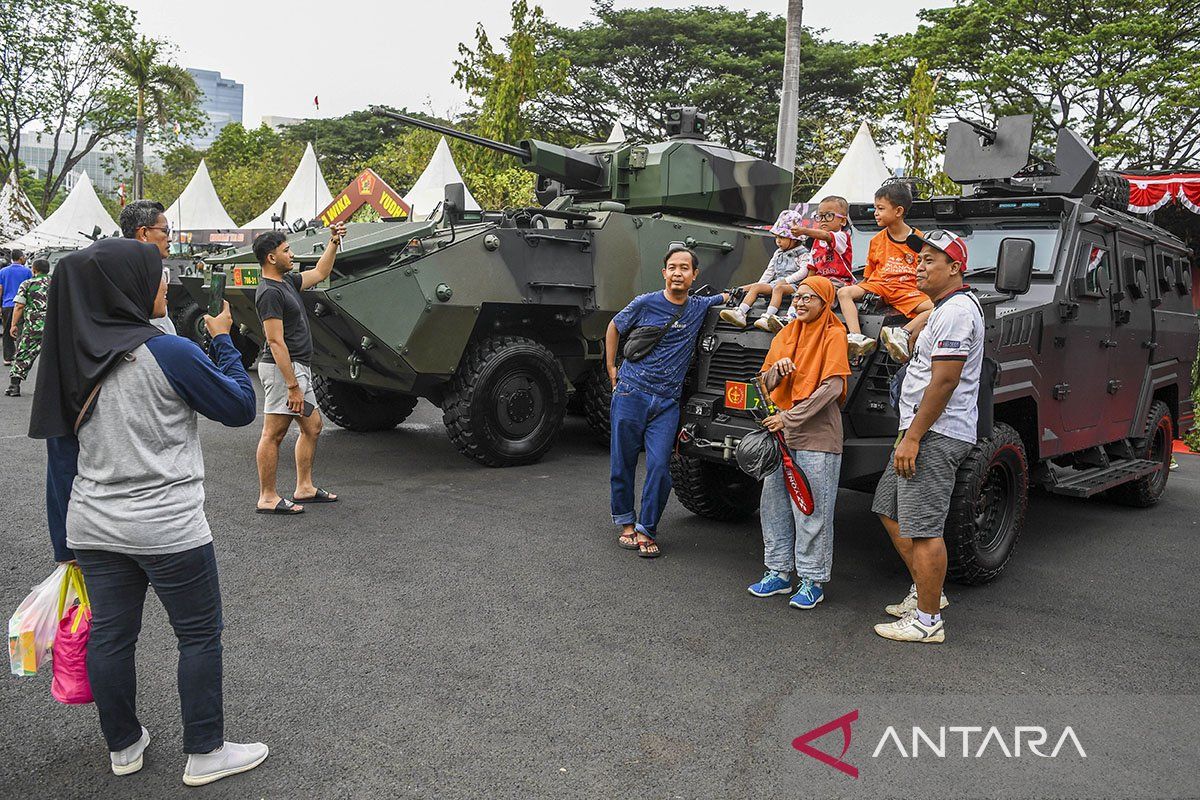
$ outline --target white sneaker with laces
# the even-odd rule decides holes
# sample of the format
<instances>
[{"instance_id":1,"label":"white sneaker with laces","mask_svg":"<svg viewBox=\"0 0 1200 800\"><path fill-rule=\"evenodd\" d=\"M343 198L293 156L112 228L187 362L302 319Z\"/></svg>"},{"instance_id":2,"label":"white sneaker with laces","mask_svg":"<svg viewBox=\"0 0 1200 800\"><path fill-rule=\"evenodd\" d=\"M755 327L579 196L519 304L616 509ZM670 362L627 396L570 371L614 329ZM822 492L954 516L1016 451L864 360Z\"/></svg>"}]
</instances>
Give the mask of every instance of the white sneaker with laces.
<instances>
[{"instance_id":1,"label":"white sneaker with laces","mask_svg":"<svg viewBox=\"0 0 1200 800\"><path fill-rule=\"evenodd\" d=\"M900 363L905 363L911 359L910 343L911 333L902 327L883 327L880 337L885 348L891 358Z\"/></svg>"},{"instance_id":2,"label":"white sneaker with laces","mask_svg":"<svg viewBox=\"0 0 1200 800\"><path fill-rule=\"evenodd\" d=\"M784 325L776 315L770 315L764 314L757 319L754 323L754 327L771 333L775 333L782 329Z\"/></svg>"},{"instance_id":3,"label":"white sneaker with laces","mask_svg":"<svg viewBox=\"0 0 1200 800\"><path fill-rule=\"evenodd\" d=\"M874 626L875 632L882 637L897 641L924 643L943 643L945 639L943 620L939 619L931 626L924 625L919 619L915 611L911 611L894 622L878 624Z\"/></svg>"},{"instance_id":4,"label":"white sneaker with laces","mask_svg":"<svg viewBox=\"0 0 1200 800\"><path fill-rule=\"evenodd\" d=\"M121 776L135 773L143 768L143 753L150 742L150 736L144 725L141 729L141 736L135 743L119 751L110 751L110 757L112 772L116 775Z\"/></svg>"},{"instance_id":5,"label":"white sneaker with laces","mask_svg":"<svg viewBox=\"0 0 1200 800\"><path fill-rule=\"evenodd\" d=\"M719 315L721 320L732 325L743 328L747 327L748 323L745 313L738 308L722 310Z\"/></svg>"},{"instance_id":6,"label":"white sneaker with laces","mask_svg":"<svg viewBox=\"0 0 1200 800\"><path fill-rule=\"evenodd\" d=\"M851 359L867 355L873 351L877 345L876 340L867 337L860 333L850 333L848 336L848 354Z\"/></svg>"},{"instance_id":7,"label":"white sneaker with laces","mask_svg":"<svg viewBox=\"0 0 1200 800\"><path fill-rule=\"evenodd\" d=\"M254 769L266 759L269 753L268 747L261 743L241 744L226 741L223 746L214 751L204 754L189 754L182 782L189 786L201 786L234 775Z\"/></svg>"},{"instance_id":8,"label":"white sneaker with laces","mask_svg":"<svg viewBox=\"0 0 1200 800\"><path fill-rule=\"evenodd\" d=\"M897 618L902 617L910 611L915 612L917 609L917 590L915 584L911 585L909 594L899 603L886 606L885 609L886 613ZM939 610L943 610L950 604L944 592L942 592L940 598Z\"/></svg>"}]
</instances>

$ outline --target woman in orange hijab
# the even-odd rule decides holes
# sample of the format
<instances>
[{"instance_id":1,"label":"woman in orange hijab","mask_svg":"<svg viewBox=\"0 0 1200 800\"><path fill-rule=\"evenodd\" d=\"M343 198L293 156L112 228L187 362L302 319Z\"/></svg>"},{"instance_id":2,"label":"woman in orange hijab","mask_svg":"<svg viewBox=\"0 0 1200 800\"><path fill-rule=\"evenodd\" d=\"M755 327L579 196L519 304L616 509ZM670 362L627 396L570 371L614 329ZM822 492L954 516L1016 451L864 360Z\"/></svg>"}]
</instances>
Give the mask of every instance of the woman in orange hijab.
<instances>
[{"instance_id":1,"label":"woman in orange hijab","mask_svg":"<svg viewBox=\"0 0 1200 800\"><path fill-rule=\"evenodd\" d=\"M827 278L812 275L801 283L792 297L798 317L775 336L763 366L763 380L780 412L763 421L771 431L782 431L793 461L807 474L816 510L807 517L793 505L785 484L781 468L764 479L760 515L764 540L766 572L761 580L747 588L752 594L762 597L794 592L789 605L809 610L824 599L823 585L830 579L833 544L833 519L840 470L843 438L841 412L849 369L846 329L832 312L837 290ZM795 573L797 583L793 587L791 574Z\"/></svg>"}]
</instances>

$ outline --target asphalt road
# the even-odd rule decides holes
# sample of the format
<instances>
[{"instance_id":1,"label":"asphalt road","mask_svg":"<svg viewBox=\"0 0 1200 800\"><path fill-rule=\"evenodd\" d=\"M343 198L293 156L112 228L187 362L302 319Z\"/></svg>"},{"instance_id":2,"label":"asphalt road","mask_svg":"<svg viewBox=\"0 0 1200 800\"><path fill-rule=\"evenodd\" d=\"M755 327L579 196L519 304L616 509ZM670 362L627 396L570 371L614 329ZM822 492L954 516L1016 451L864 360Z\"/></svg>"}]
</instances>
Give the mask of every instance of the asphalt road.
<instances>
[{"instance_id":1,"label":"asphalt road","mask_svg":"<svg viewBox=\"0 0 1200 800\"><path fill-rule=\"evenodd\" d=\"M884 641L870 630L909 585L862 493L839 496L834 574L825 604L810 612L787 609L785 597L757 600L744 590L762 571L758 523L723 525L695 518L673 501L662 525L663 558L649 562L617 548L607 509L607 453L574 418L551 455L538 465L505 471L480 468L454 453L434 408L423 402L408 423L391 433L362 435L328 427L318 453L318 481L344 499L291 519L254 516L256 427L234 430L203 422L209 516L214 530L224 593L226 730L234 741L264 740L273 752L262 768L202 789L184 789L173 639L160 605L151 596L138 652L140 715L154 737L141 774L114 778L92 707L62 707L49 696L49 676L0 677L0 797L424 798L1109 797L1195 797L1199 795L1200 653L1195 600L1200 549L1200 458L1183 455L1162 502L1149 511L1035 495L1017 555L1002 579L982 588L950 587L946 645L921 647ZM32 397L0 402L0 607L5 618L52 566L44 518L42 446L23 437ZM843 761L859 772L857 779L793 748L793 738L857 710ZM942 758L928 748L911 758L914 724L939 745L940 727L979 727L978 733L949 731ZM1018 725L1045 728L1044 758L1014 748ZM812 745L837 757L843 735L836 729ZM1048 756L1067 725L1079 740Z\"/></svg>"}]
</instances>

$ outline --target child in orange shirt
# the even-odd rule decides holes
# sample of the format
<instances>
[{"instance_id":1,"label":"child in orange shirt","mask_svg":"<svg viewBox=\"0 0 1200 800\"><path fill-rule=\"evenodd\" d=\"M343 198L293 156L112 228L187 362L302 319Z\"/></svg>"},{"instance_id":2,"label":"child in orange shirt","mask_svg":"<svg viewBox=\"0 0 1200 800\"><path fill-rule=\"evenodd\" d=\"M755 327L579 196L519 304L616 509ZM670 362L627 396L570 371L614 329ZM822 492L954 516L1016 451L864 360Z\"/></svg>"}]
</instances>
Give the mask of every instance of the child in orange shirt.
<instances>
[{"instance_id":1,"label":"child in orange shirt","mask_svg":"<svg viewBox=\"0 0 1200 800\"><path fill-rule=\"evenodd\" d=\"M848 332L849 354L851 358L868 354L876 348L876 341L862 334L855 304L867 293L876 294L886 303L911 319L904 328L885 329L883 336L889 353L903 362L908 360L907 342L914 330L919 330L933 308L933 302L916 287L916 254L907 246L907 238L914 233L920 234L903 220L914 200L908 185L898 182L885 184L875 194L875 217L877 225L883 229L870 242L862 283L839 288L838 299Z\"/></svg>"}]
</instances>

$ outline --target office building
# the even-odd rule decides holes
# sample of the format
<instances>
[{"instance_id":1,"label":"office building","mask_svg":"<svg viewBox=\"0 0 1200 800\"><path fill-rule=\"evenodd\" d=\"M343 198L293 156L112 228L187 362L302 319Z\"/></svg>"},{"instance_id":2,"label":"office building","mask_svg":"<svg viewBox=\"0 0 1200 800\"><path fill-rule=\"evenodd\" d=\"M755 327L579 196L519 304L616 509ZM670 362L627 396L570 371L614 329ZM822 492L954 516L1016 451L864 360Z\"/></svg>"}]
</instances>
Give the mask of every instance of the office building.
<instances>
[{"instance_id":1,"label":"office building","mask_svg":"<svg viewBox=\"0 0 1200 800\"><path fill-rule=\"evenodd\" d=\"M207 116L208 124L203 132L191 138L190 144L198 149L203 149L209 146L224 126L233 122L243 122L243 84L232 79L223 77L219 71L187 68L203 96L200 102L201 109Z\"/></svg>"}]
</instances>

